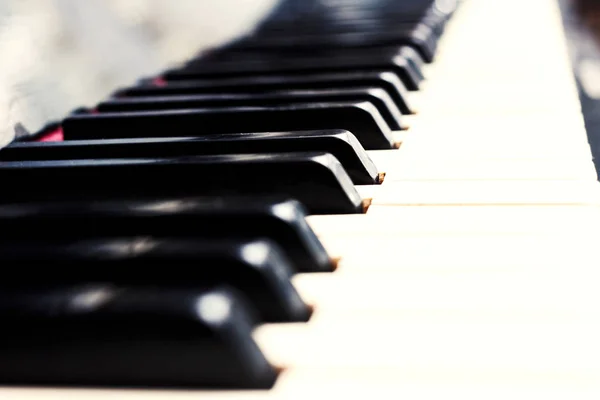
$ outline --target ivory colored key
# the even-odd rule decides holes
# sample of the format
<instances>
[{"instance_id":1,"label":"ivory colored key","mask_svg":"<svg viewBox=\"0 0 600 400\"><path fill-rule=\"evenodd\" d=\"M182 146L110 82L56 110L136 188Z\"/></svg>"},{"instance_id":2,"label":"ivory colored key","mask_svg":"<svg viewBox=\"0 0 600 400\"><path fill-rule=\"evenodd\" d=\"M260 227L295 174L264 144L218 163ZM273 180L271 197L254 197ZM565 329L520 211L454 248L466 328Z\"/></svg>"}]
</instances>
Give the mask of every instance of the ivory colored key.
<instances>
[{"instance_id":1,"label":"ivory colored key","mask_svg":"<svg viewBox=\"0 0 600 400\"><path fill-rule=\"evenodd\" d=\"M338 274L354 274L358 272L375 274L394 272L428 271L434 274L446 274L453 271L478 271L482 269L505 273L527 270L543 275L542 269L565 268L566 265L594 267L593 244L591 240L577 241L564 235L526 234L438 234L424 234L420 236L400 235L386 237L378 236L368 240L354 237L322 237L323 242L331 253L344 255L338 267ZM387 246L393 250L381 249ZM357 247L349 250L350 246Z\"/></svg>"},{"instance_id":2,"label":"ivory colored key","mask_svg":"<svg viewBox=\"0 0 600 400\"><path fill-rule=\"evenodd\" d=\"M294 369L326 368L392 368L401 370L400 377L415 379L410 371L421 370L421 378L434 383L445 374L464 374L464 378L475 384L477 374L492 376L499 373L504 380L530 379L536 376L554 375L556 379L582 379L592 384L591 378L600 372L600 345L596 341L600 328L597 317L590 313L570 318L546 318L543 306L535 316L506 313L474 313L460 316L446 311L416 313L412 315L382 313L378 314L357 314L320 323L315 320L305 326L289 325L259 327L255 337L269 359L278 364L294 365ZM355 343L365 343L365 337L372 338L367 345L357 347ZM565 343L564 337L577 337L577 341ZM290 347L289 342L298 344Z\"/></svg>"},{"instance_id":3,"label":"ivory colored key","mask_svg":"<svg viewBox=\"0 0 600 400\"><path fill-rule=\"evenodd\" d=\"M273 389L269 391L204 391L200 393L203 399L213 400L302 399L308 398L333 397L341 393L358 398L367 398L374 397L384 399L406 398L420 400L438 399L447 396L457 396L466 400L479 400L483 398L501 399L506 398L526 400L529 393L550 400L562 400L576 393L579 400L594 400L598 397L594 385L594 376L587 375L571 378L573 373L559 380L559 374L547 374L539 376L527 371L520 370L512 375L507 368L501 371L473 371L441 369L433 371L420 366L409 370L396 368L319 368L286 370L281 374ZM113 400L162 400L166 398L174 400L189 400L198 399L198 391L190 391L85 389L51 390L35 388L8 388L3 390L4 398L11 400L36 400L42 398L46 400L82 399L101 400L109 398Z\"/></svg>"},{"instance_id":4,"label":"ivory colored key","mask_svg":"<svg viewBox=\"0 0 600 400\"><path fill-rule=\"evenodd\" d=\"M517 13L512 7L513 3L495 4L484 4L480 1L470 1L454 16L440 43L437 63L431 66L435 71L435 78L443 80L449 76L460 77L475 81L488 81L491 75L495 74L500 78L508 76L525 83L537 78L541 79L560 76L556 84L566 83L571 72L568 59L564 50L564 37L561 26L560 16L555 10L554 4L544 5L536 1L519 4ZM456 59L469 60L464 63L456 63ZM506 29L506 21L510 21L511 29ZM461 40L452 40L459 36Z\"/></svg>"},{"instance_id":5,"label":"ivory colored key","mask_svg":"<svg viewBox=\"0 0 600 400\"><path fill-rule=\"evenodd\" d=\"M362 198L372 198L372 205L490 205L571 205L600 204L600 183L593 181L582 181L564 180L544 181L504 180L490 181L486 180L460 181L398 181L386 183L376 187L370 186L356 186Z\"/></svg>"},{"instance_id":6,"label":"ivory colored key","mask_svg":"<svg viewBox=\"0 0 600 400\"><path fill-rule=\"evenodd\" d=\"M308 223L321 239L341 237L368 238L377 238L391 236L455 235L474 234L539 234L546 233L579 232L588 236L600 229L600 207L596 206L509 206L468 207L464 206L442 206L428 207L372 205L366 215L317 215L307 217ZM591 227L599 227L595 230Z\"/></svg>"},{"instance_id":7,"label":"ivory colored key","mask_svg":"<svg viewBox=\"0 0 600 400\"><path fill-rule=\"evenodd\" d=\"M511 313L525 317L529 314L535 314L540 308L547 307L547 317L569 318L595 312L598 295L593 287L595 281L588 279L584 282L579 281L592 273L595 278L600 276L591 263L578 264L567 272L564 267L570 263L563 258L560 263L531 262L516 268L507 262L504 269L488 261L489 257L481 257L479 268L465 268L458 265L444 269L406 267L407 261L399 254L397 268L379 269L375 273L367 268L342 271L322 277L302 273L294 277L294 284L305 300L316 305L316 313L308 324L323 323L340 318L351 318L354 312L357 317L362 313L398 315L413 315L425 312L447 313L459 316L489 312L486 317L493 321L492 314ZM519 242L504 241L501 237L496 237L498 244L508 245L502 249L508 252L516 248L511 244ZM358 287L370 296L356 296ZM461 254L454 254L453 258L458 259ZM535 288L535 296L531 299L531 293Z\"/></svg>"},{"instance_id":8,"label":"ivory colored key","mask_svg":"<svg viewBox=\"0 0 600 400\"><path fill-rule=\"evenodd\" d=\"M392 151L370 152L371 158L379 161L380 169L386 173L386 182L410 180L584 180L593 181L597 180L597 174L592 161L574 158L542 159L484 158L469 158L461 159L446 157L438 155L427 158L403 157L404 153L397 153Z\"/></svg>"},{"instance_id":9,"label":"ivory colored key","mask_svg":"<svg viewBox=\"0 0 600 400\"><path fill-rule=\"evenodd\" d=\"M415 119L410 122L411 127L408 132L395 133L397 141L402 141L402 157L422 158L427 157L460 158L523 158L527 159L546 158L552 159L561 158L578 158L582 160L591 159L590 151L580 114L558 115L538 115L501 117L497 116L486 118L478 116L472 118L464 117L434 118L427 120L422 114L423 119Z\"/></svg>"},{"instance_id":10,"label":"ivory colored key","mask_svg":"<svg viewBox=\"0 0 600 400\"><path fill-rule=\"evenodd\" d=\"M518 158L525 159L544 158L551 159L564 157L565 158L592 159L588 144L580 141L556 140L548 139L544 141L525 136L520 139L511 141L509 137L502 139L501 135L494 137L487 137L481 136L472 139L466 135L462 138L458 135L453 138L453 133L460 130L460 126L447 130L448 137L437 140L421 138L411 135L405 135L402 141L403 152L409 157L438 157L451 154L454 158Z\"/></svg>"},{"instance_id":11,"label":"ivory colored key","mask_svg":"<svg viewBox=\"0 0 600 400\"><path fill-rule=\"evenodd\" d=\"M439 116L434 118L420 118L420 115L406 116L411 121L411 131L415 136L434 137L447 137L449 132L441 129L451 127L455 128L452 132L453 137L460 135L500 135L513 138L531 135L536 138L559 139L569 139L585 137L585 127L580 112L566 112L550 114L542 112L535 113L523 113L511 115L474 115L470 116L460 115ZM567 130L575 130L575 132L568 133Z\"/></svg>"},{"instance_id":12,"label":"ivory colored key","mask_svg":"<svg viewBox=\"0 0 600 400\"><path fill-rule=\"evenodd\" d=\"M426 90L430 95L419 96L417 102L420 114L429 116L440 115L508 115L517 113L540 112L538 111L559 113L565 111L564 102L556 99L570 95L570 91L561 91L546 82L540 82L536 86L529 85L525 86L521 83L491 82L487 83L475 82L468 83L452 82L436 85L430 84ZM467 89L468 96L464 96L465 90L465 85L473 85Z\"/></svg>"},{"instance_id":13,"label":"ivory colored key","mask_svg":"<svg viewBox=\"0 0 600 400\"><path fill-rule=\"evenodd\" d=\"M336 273L370 272L375 273L408 270L426 270L444 274L448 271L457 270L481 270L485 265L487 269L496 269L500 271L518 271L524 268L536 267L569 269L575 266L590 268L589 272L595 274L597 260L594 251L596 244L592 238L598 235L598 230L582 230L596 235L588 239L581 239L582 234L574 238L572 231L568 231L569 235L519 234L464 234L376 235L370 238L355 236L321 236L323 243L332 255L336 254L342 257Z\"/></svg>"}]
</instances>

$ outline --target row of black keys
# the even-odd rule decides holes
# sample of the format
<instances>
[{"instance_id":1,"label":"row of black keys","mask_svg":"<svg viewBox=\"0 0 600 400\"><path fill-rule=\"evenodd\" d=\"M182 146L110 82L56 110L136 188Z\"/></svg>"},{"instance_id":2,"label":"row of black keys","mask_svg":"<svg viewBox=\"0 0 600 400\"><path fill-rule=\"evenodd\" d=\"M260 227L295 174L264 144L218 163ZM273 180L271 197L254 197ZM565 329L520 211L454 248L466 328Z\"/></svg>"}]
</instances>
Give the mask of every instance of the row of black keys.
<instances>
[{"instance_id":1,"label":"row of black keys","mask_svg":"<svg viewBox=\"0 0 600 400\"><path fill-rule=\"evenodd\" d=\"M15 274L3 281L0 314L8 328L0 332L0 381L8 383L120 385L147 385L269 388L275 382L278 370L268 363L252 339L251 330L258 322L306 322L312 309L302 301L289 279L296 272L331 272L336 266L303 218L309 213L362 213L364 204L353 185L380 183L382 178L364 150L394 148L391 131L403 128L402 115L412 112L405 91L419 88L422 62L430 61L446 17L428 5L422 21L410 14L399 27L378 22L363 31L370 41L347 44L344 26L362 23L345 19L332 32L317 34L323 45L309 55L302 49L305 33L288 31L277 23L268 22L253 36L166 73L160 79L144 80L91 110L80 110L61 122L65 143L16 143L0 151L0 227L0 264ZM296 50L269 40L283 31ZM383 37L394 37L394 41L377 41ZM429 32L425 43L420 35Z\"/></svg>"},{"instance_id":2,"label":"row of black keys","mask_svg":"<svg viewBox=\"0 0 600 400\"><path fill-rule=\"evenodd\" d=\"M67 142L55 145L21 144L8 149L0 157L4 161L21 161L18 165L3 164L0 173L7 188L18 186L26 174L28 181L39 183L20 190L6 190L6 197L18 201L29 198L49 199L73 195L71 181L78 180L83 186L75 189L96 198L116 195L153 195L163 193L167 188L177 194L191 194L189 185L176 188L178 181L160 178L168 176L180 176L182 168L197 177L197 184L204 195L213 188L217 193L227 190L257 194L271 191L274 183L286 186L287 194L299 197L313 213L344 213L361 211L361 201L338 163L322 152L333 154L344 166L356 184L376 183L379 177L362 149L394 148L391 130L400 128L401 113L385 90L393 75L388 71L375 72L355 72L315 77L311 75L301 77L305 81L316 81L325 86L332 81L346 84L346 88L280 92L265 94L198 95L157 97L153 96L113 99L98 105L95 113L79 113L68 118L61 124ZM197 157L201 155L233 154L271 153L269 157ZM370 75L379 87L362 87L351 77ZM273 134L233 135L236 131L269 132L286 130L294 132ZM196 156L166 163L166 157ZM97 161L65 162L50 160L92 159ZM131 170L132 163L138 165L134 174L121 172L124 168ZM313 154L281 155L291 151L305 151ZM196 137L196 139L149 139L166 137ZM127 163L97 159L114 159L118 157L127 159ZM245 104L245 107L223 107L224 104ZM55 178L51 188L47 184L50 173ZM337 131L330 129L347 129L352 135ZM297 133L304 129L321 129L317 131ZM114 142L105 142L105 138L119 138ZM265 170L278 172L265 175ZM287 174L291 168L297 174ZM129 185L133 179L137 186Z\"/></svg>"},{"instance_id":3,"label":"row of black keys","mask_svg":"<svg viewBox=\"0 0 600 400\"><path fill-rule=\"evenodd\" d=\"M271 387L278 370L267 362L251 338L252 328L262 322L300 322L309 320L311 308L303 302L291 282L292 275L299 272L331 272L335 265L305 220L306 210L295 200L256 198L211 197L207 198L178 198L140 201L35 203L0 206L0 264L7 271L1 285L0 315L4 324L0 336L0 382L7 383L181 386L216 387Z\"/></svg>"}]
</instances>

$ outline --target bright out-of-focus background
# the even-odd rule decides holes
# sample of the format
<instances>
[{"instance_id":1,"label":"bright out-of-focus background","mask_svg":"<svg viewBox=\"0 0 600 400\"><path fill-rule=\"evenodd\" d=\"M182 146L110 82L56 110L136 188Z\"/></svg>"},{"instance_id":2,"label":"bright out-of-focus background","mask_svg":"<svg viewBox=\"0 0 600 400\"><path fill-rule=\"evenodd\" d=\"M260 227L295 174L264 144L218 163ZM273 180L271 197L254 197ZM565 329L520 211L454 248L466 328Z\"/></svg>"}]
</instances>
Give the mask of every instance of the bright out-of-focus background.
<instances>
[{"instance_id":1,"label":"bright out-of-focus background","mask_svg":"<svg viewBox=\"0 0 600 400\"><path fill-rule=\"evenodd\" d=\"M12 140L14 136L40 130L47 122L58 119L77 107L92 105L119 87L188 59L199 51L220 45L249 32L273 10L279 0L0 0L0 147Z\"/></svg>"},{"instance_id":2,"label":"bright out-of-focus background","mask_svg":"<svg viewBox=\"0 0 600 400\"><path fill-rule=\"evenodd\" d=\"M584 117L589 142L598 174L600 177L600 0L560 0L561 9L567 37L574 74L578 85L582 110Z\"/></svg>"}]
</instances>

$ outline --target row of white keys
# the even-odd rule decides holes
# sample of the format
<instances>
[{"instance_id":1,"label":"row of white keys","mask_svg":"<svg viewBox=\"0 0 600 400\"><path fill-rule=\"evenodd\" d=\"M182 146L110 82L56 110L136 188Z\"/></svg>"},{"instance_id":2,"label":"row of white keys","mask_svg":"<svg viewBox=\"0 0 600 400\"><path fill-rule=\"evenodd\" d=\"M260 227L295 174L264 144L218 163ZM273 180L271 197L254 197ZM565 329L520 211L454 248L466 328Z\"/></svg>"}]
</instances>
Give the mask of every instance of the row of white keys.
<instances>
[{"instance_id":1,"label":"row of white keys","mask_svg":"<svg viewBox=\"0 0 600 400\"><path fill-rule=\"evenodd\" d=\"M367 215L309 217L309 221L332 255L343 257L334 274L300 274L293 279L297 289L316 307L314 317L306 324L274 324L260 327L254 335L269 359L287 368L271 391L181 391L2 389L1 399L184 399L200 397L211 399L300 399L329 397L430 399L451 398L472 399L597 398L600 373L600 324L594 308L599 301L593 246L600 215L595 177L566 57L556 4L546 0L465 0L442 39L438 61L426 71L430 79L420 100L421 108L399 151L372 153L373 159L387 175L383 186L359 188L374 201ZM539 87L555 86L556 102L549 100L551 90L536 92ZM508 102L521 90L528 95L527 101Z\"/></svg>"},{"instance_id":2,"label":"row of white keys","mask_svg":"<svg viewBox=\"0 0 600 400\"><path fill-rule=\"evenodd\" d=\"M600 200L600 193L573 80L564 48L564 39L555 7L533 1L522 4L490 4L484 1L471 1L468 6L481 18L466 19L460 13L452 26L465 41L462 45L445 47L439 60L434 65L426 90L418 94L421 101L420 114L415 117L408 132L401 133L402 145L399 157L392 152L371 152L372 158L387 172L385 184L380 187L361 188L365 196L374 198L373 204L384 205L461 204L597 204ZM523 28L528 26L534 31L531 35ZM460 55L463 62L455 62Z\"/></svg>"},{"instance_id":3,"label":"row of white keys","mask_svg":"<svg viewBox=\"0 0 600 400\"><path fill-rule=\"evenodd\" d=\"M596 307L600 299L596 286L595 238L600 227L600 192L567 59L556 5L545 1L471 1L463 5L450 27L437 63L427 72L431 76L420 98L420 113L415 117L399 151L371 152L371 157L387 174L383 186L359 188L373 203L366 216L311 217L310 222L332 253L343 256L337 272L329 276L300 275L293 281L305 298L317 306L315 317L307 326L264 326L256 336L272 360L299 370L325 374L332 370L347 374L346 393L412 399L444 397L563 398L567 392L578 398L594 397L600 389L600 346L594 337L600 328ZM320 381L316 390L299 389L303 396L334 389L336 383ZM373 382L369 369L380 375L378 383ZM363 377L350 371L363 370ZM366 380L376 386L361 386Z\"/></svg>"}]
</instances>

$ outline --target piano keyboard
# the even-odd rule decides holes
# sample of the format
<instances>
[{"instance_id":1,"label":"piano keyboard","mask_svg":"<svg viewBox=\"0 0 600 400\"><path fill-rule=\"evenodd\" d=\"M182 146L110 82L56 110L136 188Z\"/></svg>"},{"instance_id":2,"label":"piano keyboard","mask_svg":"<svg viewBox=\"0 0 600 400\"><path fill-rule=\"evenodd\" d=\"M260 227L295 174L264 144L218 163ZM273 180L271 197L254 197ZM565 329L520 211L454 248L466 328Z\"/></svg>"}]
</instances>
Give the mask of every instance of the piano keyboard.
<instances>
[{"instance_id":1,"label":"piano keyboard","mask_svg":"<svg viewBox=\"0 0 600 400\"><path fill-rule=\"evenodd\" d=\"M49 399L278 399L337 398L470 399L512 398L516 399L597 398L600 391L600 297L595 247L600 219L600 193L565 46L559 11L553 0L463 0L445 27L433 63L421 66L425 79L418 90L401 93L418 112L409 116L406 109L372 122L353 104L368 93L339 93L348 106L335 115L341 126L303 124L304 129L364 129L368 159L348 155L362 152L357 142L346 148L334 132L327 144L315 144L313 136L292 143L304 152L327 148L339 161L323 161L324 154L290 163L285 171L307 171L294 185L309 182L297 194L317 211L305 218L298 203L274 201L269 208L254 209L246 202L213 208L191 202L113 204L105 209L81 209L67 219L59 208L48 214L85 238L90 231L85 212L100 216L97 229L114 238L100 243L120 250L109 254L126 267L129 255L145 260L171 260L187 234L210 239L210 213L217 213L225 228L216 230L212 240L220 239L231 226L242 238L226 243L229 254L242 254L234 260L220 261L230 269L264 268L253 289L242 282L229 282L249 296L273 296L259 310L263 321L252 330L252 337L272 369L270 373L259 355L247 356L256 364L229 366L232 372L253 365L268 382L271 373L278 373L271 388L248 389L67 387L15 385L0 388L0 398L10 400ZM35 197L76 201L77 191L64 185L48 186L46 171L79 167L83 178L94 162L74 159L93 157L100 166L115 162L88 148L100 145L119 156L111 140L121 136L149 148L129 159L111 175L115 181L96 183L101 190L111 189L113 182L127 195L127 183L154 196L148 157L194 145L194 141L152 144L160 132L144 121L149 137L132 122L108 117L98 126L88 121L106 112L99 108L100 114L70 116L63 127L65 138L87 139L51 153L32 149L30 144L16 144L0 152L0 175L16 188L11 176L24 153L32 161L19 179L35 178L44 189L4 195L15 202ZM194 225L179 238L120 241L147 214L177 230L169 213L184 210ZM98 243L86 241L76 248L59 241L48 248L35 241L33 249L45 258L69 266L88 261L93 268L110 268L111 262L85 255ZM237 304L221 292L198 288L197 312L207 321L228 322ZM43 236L35 208L20 210L16 220L5 206L0 215L18 237ZM180 165L211 173L222 168L213 149ZM163 304L123 305L153 316L187 297L165 291ZM319 110L290 106L279 121L285 130L289 121L318 120ZM274 221L296 221L276 232L276 241L251 241L253 227L268 227ZM178 254L186 268L215 256L210 246ZM1 262L36 260L27 249L12 248L0 245ZM236 116L231 113L212 122L199 115L198 120L223 130L212 138L225 143L230 132L221 124ZM105 107L140 107L131 88ZM377 142L368 143L386 117L410 128L385 131ZM310 185L310 181L327 174L344 175L342 189L328 191L335 178ZM348 208L320 208L324 196L339 196ZM140 329L181 323L161 315ZM238 161L259 172L262 160L249 156ZM93 304L113 293L100 290L83 297ZM259 187L249 172L237 180L233 169L225 176L240 186L246 178ZM94 186L65 173L71 182L93 192ZM153 283L162 276L147 273L131 278ZM186 185L202 184L203 176L185 175ZM274 259L289 257L289 266L266 266ZM182 125L173 130L193 135L194 125ZM11 365L0 366L0 380L6 381ZM377 96L384 105L393 102L385 90ZM264 278L267 273L278 274L281 286ZM258 125L265 113L242 120ZM308 235L305 244L299 244L295 229ZM146 299L143 289L134 289L128 295ZM209 180L227 194L232 186ZM126 375L127 358L115 369ZM314 164L325 165L318 175L309 168ZM154 228L150 225L138 229L151 236ZM138 332L123 319L124 331ZM280 311L269 301L281 297ZM50 273L40 278L43 283L53 279ZM207 360L201 360L199 370L205 372ZM159 172L157 186L168 176ZM218 361L214 370L227 371ZM252 373L240 374L252 382ZM290 275L293 287L284 286ZM269 134L258 138L266 144Z\"/></svg>"}]
</instances>

